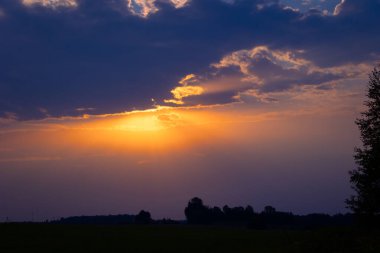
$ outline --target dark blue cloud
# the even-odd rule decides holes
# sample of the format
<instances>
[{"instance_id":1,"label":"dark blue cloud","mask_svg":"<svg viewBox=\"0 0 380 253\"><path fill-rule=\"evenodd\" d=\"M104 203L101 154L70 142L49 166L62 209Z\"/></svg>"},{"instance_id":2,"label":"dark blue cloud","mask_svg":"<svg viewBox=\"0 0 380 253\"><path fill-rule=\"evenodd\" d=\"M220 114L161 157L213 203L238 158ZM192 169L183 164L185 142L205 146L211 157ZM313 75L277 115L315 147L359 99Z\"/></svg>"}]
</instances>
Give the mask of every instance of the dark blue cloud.
<instances>
[{"instance_id":1,"label":"dark blue cloud","mask_svg":"<svg viewBox=\"0 0 380 253\"><path fill-rule=\"evenodd\" d=\"M151 97L160 100L170 96L169 92L185 74L207 72L211 63L217 62L225 55L231 52L264 44L276 49L303 49L307 58L322 66L333 66L350 62L355 63L373 60L379 53L380 33L378 28L380 8L379 0L348 0L340 6L340 14L335 16L326 16L319 12L303 13L284 8L278 1L241 0L231 4L213 0L192 0L188 7L177 9L165 2L158 2L157 7L161 10L145 18L132 15L121 1L85 0L78 1L80 6L75 9L60 8L55 10L36 6L32 8L23 6L19 1L0 0L0 5L6 14L5 18L0 19L0 115L9 112L15 113L22 119L45 117L46 113L45 108L52 116L73 115L80 113L74 108L83 107L97 108L93 113L106 113L151 107Z\"/></svg>"}]
</instances>

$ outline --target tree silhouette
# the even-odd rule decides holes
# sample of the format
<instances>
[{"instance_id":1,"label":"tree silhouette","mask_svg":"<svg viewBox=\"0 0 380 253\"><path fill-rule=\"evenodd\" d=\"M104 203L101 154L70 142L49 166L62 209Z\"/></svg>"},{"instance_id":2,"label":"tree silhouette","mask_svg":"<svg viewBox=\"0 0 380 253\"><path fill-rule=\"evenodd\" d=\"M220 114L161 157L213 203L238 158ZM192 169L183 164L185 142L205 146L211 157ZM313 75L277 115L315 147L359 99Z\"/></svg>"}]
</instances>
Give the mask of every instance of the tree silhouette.
<instances>
[{"instance_id":1,"label":"tree silhouette","mask_svg":"<svg viewBox=\"0 0 380 253\"><path fill-rule=\"evenodd\" d=\"M216 206L211 209L210 208L210 213L211 219L214 223L215 222L223 221L225 218L224 212L222 211L220 207L219 207Z\"/></svg>"},{"instance_id":2,"label":"tree silhouette","mask_svg":"<svg viewBox=\"0 0 380 253\"><path fill-rule=\"evenodd\" d=\"M264 212L266 214L272 214L276 213L276 209L274 207L270 206L265 206L264 209L263 213Z\"/></svg>"},{"instance_id":3,"label":"tree silhouette","mask_svg":"<svg viewBox=\"0 0 380 253\"><path fill-rule=\"evenodd\" d=\"M151 214L147 211L141 210L135 217L135 222L141 224L148 224L152 222Z\"/></svg>"},{"instance_id":4,"label":"tree silhouette","mask_svg":"<svg viewBox=\"0 0 380 253\"><path fill-rule=\"evenodd\" d=\"M188 205L185 209L185 214L187 219L190 224L205 224L210 222L210 211L208 207L204 205L202 200L199 198L195 197L189 201Z\"/></svg>"},{"instance_id":5,"label":"tree silhouette","mask_svg":"<svg viewBox=\"0 0 380 253\"><path fill-rule=\"evenodd\" d=\"M288 212L277 211L273 206L266 206L263 211L259 213L255 213L253 208L249 205L244 208L240 206L234 207L229 207L228 205L224 205L222 209L219 207L215 206L211 208L204 204L200 198L192 198L185 209L185 212L188 224L216 225L229 226L245 226L252 229L303 228L314 228L326 226L347 225L352 224L352 214L330 216L325 214L298 215ZM161 222L165 223L165 219Z\"/></svg>"},{"instance_id":6,"label":"tree silhouette","mask_svg":"<svg viewBox=\"0 0 380 253\"><path fill-rule=\"evenodd\" d=\"M367 100L365 104L367 107L367 111L363 112L356 122L361 133L361 140L363 144L361 148L355 148L355 155L354 157L357 165L357 169L350 171L350 180L352 187L357 194L346 200L347 205L357 214L372 217L380 214L380 70L375 67L369 77Z\"/></svg>"},{"instance_id":7,"label":"tree silhouette","mask_svg":"<svg viewBox=\"0 0 380 253\"><path fill-rule=\"evenodd\" d=\"M244 213L245 219L251 219L254 215L255 214L254 211L253 207L249 205L245 208Z\"/></svg>"}]
</instances>

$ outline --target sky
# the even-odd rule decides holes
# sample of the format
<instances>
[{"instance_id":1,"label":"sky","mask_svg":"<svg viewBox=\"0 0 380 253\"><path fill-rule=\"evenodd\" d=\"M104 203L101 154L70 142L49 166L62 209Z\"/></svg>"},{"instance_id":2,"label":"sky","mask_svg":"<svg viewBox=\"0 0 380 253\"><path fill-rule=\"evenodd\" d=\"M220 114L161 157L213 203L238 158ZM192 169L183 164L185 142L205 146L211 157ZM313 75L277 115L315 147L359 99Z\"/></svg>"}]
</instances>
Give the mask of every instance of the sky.
<instances>
[{"instance_id":1,"label":"sky","mask_svg":"<svg viewBox=\"0 0 380 253\"><path fill-rule=\"evenodd\" d=\"M189 199L198 196L209 206L252 206L257 211L270 204L280 210L302 214L319 212L331 214L348 212L343 201L351 194L348 171L354 169L353 149L360 144L360 136L354 121L363 112L368 75L380 59L380 0L83 0L0 0L0 221L43 220L69 216L134 213L142 209L149 210L154 218L184 218L184 209Z\"/></svg>"}]
</instances>

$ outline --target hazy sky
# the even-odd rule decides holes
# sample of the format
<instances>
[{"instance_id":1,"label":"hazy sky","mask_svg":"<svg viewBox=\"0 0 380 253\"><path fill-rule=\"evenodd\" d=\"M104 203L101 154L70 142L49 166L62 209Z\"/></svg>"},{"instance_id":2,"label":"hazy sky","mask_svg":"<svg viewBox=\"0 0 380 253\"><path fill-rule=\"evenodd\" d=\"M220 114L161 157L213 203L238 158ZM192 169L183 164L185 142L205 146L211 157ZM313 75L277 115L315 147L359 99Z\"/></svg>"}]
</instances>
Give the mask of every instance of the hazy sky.
<instances>
[{"instance_id":1,"label":"hazy sky","mask_svg":"<svg viewBox=\"0 0 380 253\"><path fill-rule=\"evenodd\" d=\"M380 0L372 0L84 0L0 0L0 220L39 220L75 215L134 213L147 208L155 218L184 218L183 210L190 198L198 196L208 205L252 205L257 212L269 204L281 210L299 213L324 212L332 214L346 211L344 201L351 193L348 172L355 167L352 156L354 147L360 144L359 134L354 122L363 109L368 74L380 59Z\"/></svg>"}]
</instances>

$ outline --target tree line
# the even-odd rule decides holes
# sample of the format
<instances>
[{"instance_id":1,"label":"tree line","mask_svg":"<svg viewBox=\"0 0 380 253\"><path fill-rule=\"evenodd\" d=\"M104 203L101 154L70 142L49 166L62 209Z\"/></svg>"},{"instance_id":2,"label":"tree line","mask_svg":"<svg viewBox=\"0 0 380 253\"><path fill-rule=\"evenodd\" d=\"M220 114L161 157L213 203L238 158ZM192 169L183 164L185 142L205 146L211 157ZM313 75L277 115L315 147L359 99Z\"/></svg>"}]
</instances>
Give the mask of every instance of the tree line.
<instances>
[{"instance_id":1,"label":"tree line","mask_svg":"<svg viewBox=\"0 0 380 253\"><path fill-rule=\"evenodd\" d=\"M230 207L224 204L223 208L217 207L210 207L204 204L200 198L196 197L190 200L185 210L186 219L188 224L207 225L243 226L255 229L286 228L312 228L326 226L336 226L351 225L353 222L353 214L339 214L331 216L327 214L318 214L298 215L288 212L277 211L273 206L266 206L262 212L255 212L253 208L249 205L245 207L238 206L236 207Z\"/></svg>"},{"instance_id":2,"label":"tree line","mask_svg":"<svg viewBox=\"0 0 380 253\"><path fill-rule=\"evenodd\" d=\"M245 207L238 206L233 208L225 205L221 208L216 206L212 207L205 205L202 199L194 196L188 203L184 210L186 220L158 219L154 220L149 211L141 210L137 215L107 215L70 217L50 222L57 224L96 224L100 225L104 224L111 225L142 224L171 224L217 226L234 226L245 227L255 229L268 229L283 228L300 229L313 228L327 226L334 226L351 225L353 221L353 214L340 214L332 216L324 214L295 215L290 212L282 212L271 206L266 206L262 212L255 212L253 208L249 205Z\"/></svg>"}]
</instances>

